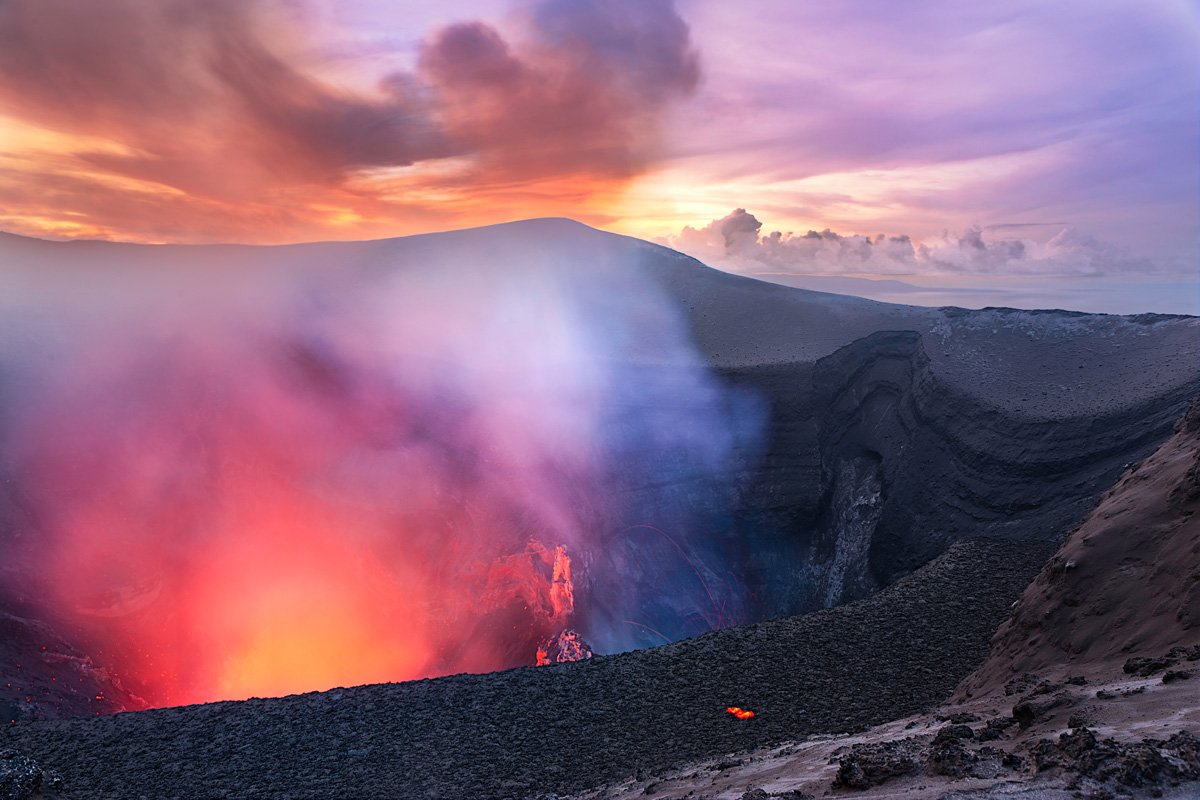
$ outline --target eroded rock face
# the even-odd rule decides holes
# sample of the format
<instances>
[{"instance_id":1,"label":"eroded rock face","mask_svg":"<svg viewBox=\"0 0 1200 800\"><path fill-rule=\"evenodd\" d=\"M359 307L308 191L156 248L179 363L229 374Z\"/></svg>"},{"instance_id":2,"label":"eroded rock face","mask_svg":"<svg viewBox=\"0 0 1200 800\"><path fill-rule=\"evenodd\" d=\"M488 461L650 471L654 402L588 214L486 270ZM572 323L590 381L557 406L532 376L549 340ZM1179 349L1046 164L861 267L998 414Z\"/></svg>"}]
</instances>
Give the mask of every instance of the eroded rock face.
<instances>
[{"instance_id":1,"label":"eroded rock face","mask_svg":"<svg viewBox=\"0 0 1200 800\"><path fill-rule=\"evenodd\" d=\"M826 607L838 605L844 598L864 595L876 587L869 570L869 555L873 537L883 512L883 485L879 458L872 453L846 459L839 459L833 467L832 488L828 512L830 519L825 546L814 553L814 562L823 568L815 571L812 589Z\"/></svg>"},{"instance_id":2,"label":"eroded rock face","mask_svg":"<svg viewBox=\"0 0 1200 800\"><path fill-rule=\"evenodd\" d=\"M876 545L875 536L886 512L888 499L901 463L900 457L911 441L916 416L914 387L928 371L928 362L917 334L910 332L881 332L854 343L817 362L813 374L814 402L819 412L818 444L822 465L823 496L811 559L813 574L811 593L826 607L873 592L880 585L871 568L871 551Z\"/></svg>"},{"instance_id":3,"label":"eroded rock face","mask_svg":"<svg viewBox=\"0 0 1200 800\"><path fill-rule=\"evenodd\" d=\"M834 605L869 594L929 560L957 538L982 535L1055 541L1063 537L1128 465L1144 456L1167 434L1193 389L1169 393L1137 407L1115 408L1108 415L1056 418L1008 413L948 374L944 360L930 359L926 347L939 345L933 333L880 330L844 346L805 369L799 364L787 371L776 365L730 371L730 379L772 398L767 450L758 470L751 474L734 519L735 535L753 546L742 570L761 582L751 589L762 605L755 613L770 616Z\"/></svg>"}]
</instances>

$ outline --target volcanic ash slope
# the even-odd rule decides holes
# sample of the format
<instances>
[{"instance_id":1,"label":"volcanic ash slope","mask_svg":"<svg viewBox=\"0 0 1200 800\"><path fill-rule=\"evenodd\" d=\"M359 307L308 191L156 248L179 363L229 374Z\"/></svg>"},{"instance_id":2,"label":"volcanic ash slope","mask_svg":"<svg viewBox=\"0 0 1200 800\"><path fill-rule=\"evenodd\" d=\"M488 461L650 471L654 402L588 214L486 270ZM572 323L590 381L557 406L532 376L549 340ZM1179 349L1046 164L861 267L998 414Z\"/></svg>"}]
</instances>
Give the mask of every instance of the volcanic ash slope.
<instances>
[{"instance_id":1,"label":"volcanic ash slope","mask_svg":"<svg viewBox=\"0 0 1200 800\"><path fill-rule=\"evenodd\" d=\"M998 629L989 658L963 685L962 691L978 694L1001 686L1012 677L1026 672L1054 672L1111 669L1133 657L1156 657L1174 647L1200 644L1200 486L1200 400L1178 422L1174 435L1146 460L1128 470L1054 556L1022 596L1011 619Z\"/></svg>"},{"instance_id":2,"label":"volcanic ash slope","mask_svg":"<svg viewBox=\"0 0 1200 800\"><path fill-rule=\"evenodd\" d=\"M715 757L582 793L587 800L635 797L762 800L833 795L878 800L1081 800L1152 797L1191 800L1200 797L1200 521L1200 399L1177 424L1173 435L1151 456L1129 469L1031 582L993 638L990 653L945 706L848 735L811 735L783 745Z\"/></svg>"}]
</instances>

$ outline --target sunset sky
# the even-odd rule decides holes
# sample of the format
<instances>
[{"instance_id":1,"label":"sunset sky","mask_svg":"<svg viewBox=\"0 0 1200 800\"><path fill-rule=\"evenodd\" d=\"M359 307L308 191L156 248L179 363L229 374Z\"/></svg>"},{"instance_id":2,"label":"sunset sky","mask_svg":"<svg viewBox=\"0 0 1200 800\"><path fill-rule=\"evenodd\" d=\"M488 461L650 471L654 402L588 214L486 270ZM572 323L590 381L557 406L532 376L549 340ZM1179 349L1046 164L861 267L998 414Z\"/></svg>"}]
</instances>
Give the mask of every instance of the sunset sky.
<instances>
[{"instance_id":1,"label":"sunset sky","mask_svg":"<svg viewBox=\"0 0 1200 800\"><path fill-rule=\"evenodd\" d=\"M1200 235L1200 12L1191 0L965 3L954 0L730 3L719 0L477 0L473 2L365 0L0 0L0 230L36 236L160 242L283 242L384 237L540 216L569 216L602 228L669 243L708 260L745 271L956 279L966 276L1114 279L1182 286L1196 281Z\"/></svg>"}]
</instances>

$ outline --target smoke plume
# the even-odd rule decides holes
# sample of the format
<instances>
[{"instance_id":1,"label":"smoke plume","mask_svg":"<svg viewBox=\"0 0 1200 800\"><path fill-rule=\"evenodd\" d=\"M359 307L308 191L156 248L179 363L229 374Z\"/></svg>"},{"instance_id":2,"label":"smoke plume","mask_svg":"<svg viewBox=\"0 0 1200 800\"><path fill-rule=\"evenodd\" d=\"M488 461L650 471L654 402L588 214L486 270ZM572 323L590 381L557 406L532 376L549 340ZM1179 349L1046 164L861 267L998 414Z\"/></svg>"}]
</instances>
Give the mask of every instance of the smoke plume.
<instances>
[{"instance_id":1,"label":"smoke plume","mask_svg":"<svg viewBox=\"0 0 1200 800\"><path fill-rule=\"evenodd\" d=\"M740 587L721 576L720 546L704 538L736 497L728 476L736 450L753 442L758 418L753 403L722 388L697 356L675 311L622 245L531 245L527 228L374 243L276 248L154 248L132 245L23 243L8 256L6 311L0 365L6 380L2 424L4 594L50 615L152 705L273 694L534 663L537 644L571 625L602 652L654 643L738 619ZM557 548L571 557L573 587L555 579ZM688 617L656 605L662 599L701 611Z\"/></svg>"}]
</instances>

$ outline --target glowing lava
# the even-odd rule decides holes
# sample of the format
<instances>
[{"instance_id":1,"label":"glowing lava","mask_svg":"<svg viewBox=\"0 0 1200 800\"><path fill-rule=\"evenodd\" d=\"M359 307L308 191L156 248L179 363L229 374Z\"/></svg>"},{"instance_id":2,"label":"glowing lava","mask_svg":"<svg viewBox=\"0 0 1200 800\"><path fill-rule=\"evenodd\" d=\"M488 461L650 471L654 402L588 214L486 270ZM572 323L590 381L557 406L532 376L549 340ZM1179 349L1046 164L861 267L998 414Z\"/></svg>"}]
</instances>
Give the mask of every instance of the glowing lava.
<instances>
[{"instance_id":1,"label":"glowing lava","mask_svg":"<svg viewBox=\"0 0 1200 800\"><path fill-rule=\"evenodd\" d=\"M546 640L539 644L536 653L536 666L545 666L555 663L568 663L592 658L594 654L590 646L577 631L565 629L556 636Z\"/></svg>"},{"instance_id":2,"label":"glowing lava","mask_svg":"<svg viewBox=\"0 0 1200 800\"><path fill-rule=\"evenodd\" d=\"M730 714L740 720L744 720L752 718L755 716L755 712L753 711L734 706L726 707L726 713Z\"/></svg>"},{"instance_id":3,"label":"glowing lava","mask_svg":"<svg viewBox=\"0 0 1200 800\"><path fill-rule=\"evenodd\" d=\"M551 620L560 625L566 624L574 610L574 588L571 575L571 559L565 547L560 545L555 548L552 565L551 582L549 592L552 613ZM544 666L554 663L564 663L584 660L593 656L592 649L578 632L565 627L556 635L541 641L536 649L535 666Z\"/></svg>"},{"instance_id":4,"label":"glowing lava","mask_svg":"<svg viewBox=\"0 0 1200 800\"><path fill-rule=\"evenodd\" d=\"M571 560L564 546L558 545L555 550L552 568L550 598L555 620L565 620L574 612L574 589L571 574Z\"/></svg>"}]
</instances>

